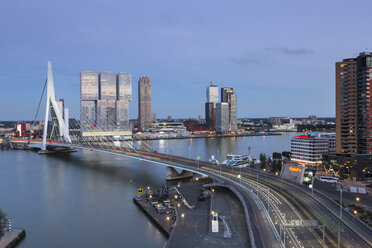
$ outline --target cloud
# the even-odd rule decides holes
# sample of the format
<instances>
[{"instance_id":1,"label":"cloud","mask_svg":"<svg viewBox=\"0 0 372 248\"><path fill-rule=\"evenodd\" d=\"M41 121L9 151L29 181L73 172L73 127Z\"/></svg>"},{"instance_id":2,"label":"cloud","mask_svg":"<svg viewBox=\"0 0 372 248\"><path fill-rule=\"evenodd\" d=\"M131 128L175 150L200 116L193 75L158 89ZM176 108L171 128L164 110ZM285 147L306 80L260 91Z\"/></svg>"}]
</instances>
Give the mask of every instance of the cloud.
<instances>
[{"instance_id":1,"label":"cloud","mask_svg":"<svg viewBox=\"0 0 372 248\"><path fill-rule=\"evenodd\" d=\"M236 64L240 65L255 64L261 64L265 62L261 55L260 56L253 54L247 54L236 58L233 58L231 61Z\"/></svg>"},{"instance_id":2,"label":"cloud","mask_svg":"<svg viewBox=\"0 0 372 248\"><path fill-rule=\"evenodd\" d=\"M313 54L314 50L307 48L289 48L282 46L280 47L271 47L261 50L263 51L257 52L250 52L244 55L231 59L231 60L234 64L241 65L250 65L255 64L257 65L262 64L266 64L271 61L272 57L269 53L278 53L291 56L296 56Z\"/></svg>"},{"instance_id":3,"label":"cloud","mask_svg":"<svg viewBox=\"0 0 372 248\"><path fill-rule=\"evenodd\" d=\"M314 52L314 51L308 48L298 48L293 49L285 47L272 47L270 48L266 48L265 51L268 52L275 52L284 54L289 55L304 55L313 54Z\"/></svg>"}]
</instances>

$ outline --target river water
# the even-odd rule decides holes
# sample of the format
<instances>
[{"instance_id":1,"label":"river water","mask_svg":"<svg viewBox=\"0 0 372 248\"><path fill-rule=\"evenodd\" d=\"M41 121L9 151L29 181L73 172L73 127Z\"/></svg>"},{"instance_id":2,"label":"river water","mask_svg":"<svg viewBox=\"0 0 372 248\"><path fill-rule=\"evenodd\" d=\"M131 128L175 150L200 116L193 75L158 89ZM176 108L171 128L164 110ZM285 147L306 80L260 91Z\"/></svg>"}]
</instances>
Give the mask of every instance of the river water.
<instances>
[{"instance_id":1,"label":"river water","mask_svg":"<svg viewBox=\"0 0 372 248\"><path fill-rule=\"evenodd\" d=\"M158 188L165 183L166 175L166 170L163 166L143 161L86 150L82 150L72 154L42 155L30 151L0 150L0 208L11 218L13 226L26 229L26 237L18 247L131 247L163 247L166 239L133 202L132 198L136 193L137 184L144 187L149 185L153 188ZM279 152L290 149L290 139L295 134L286 134L281 136L233 137L228 138L168 140L143 141L157 151L192 158L200 157L201 160L208 160L212 154L221 160L229 153L248 154L248 146L251 146L251 155L257 157L262 152L269 154L275 151Z\"/></svg>"}]
</instances>

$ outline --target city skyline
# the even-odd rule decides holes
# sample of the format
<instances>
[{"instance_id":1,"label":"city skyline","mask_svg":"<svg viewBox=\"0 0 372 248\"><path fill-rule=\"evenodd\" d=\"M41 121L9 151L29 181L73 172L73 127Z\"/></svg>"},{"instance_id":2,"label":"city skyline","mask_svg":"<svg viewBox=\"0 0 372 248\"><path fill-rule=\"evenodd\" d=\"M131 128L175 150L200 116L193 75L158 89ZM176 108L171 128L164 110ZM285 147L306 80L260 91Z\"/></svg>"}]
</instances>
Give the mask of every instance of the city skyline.
<instances>
[{"instance_id":1,"label":"city skyline","mask_svg":"<svg viewBox=\"0 0 372 248\"><path fill-rule=\"evenodd\" d=\"M12 2L2 3L0 25L4 36L0 43L0 52L3 59L0 64L1 85L6 93L0 101L2 107L12 100L13 106L0 109L0 120L33 119L37 104L45 78L44 68L47 60L51 59L55 69L56 88L67 86L75 91L79 86L79 72L89 69L95 71L128 71L136 82L141 75L147 74L157 86L153 88L153 112L164 118L171 114L174 118L204 116L204 88L209 82L234 88L239 96L239 106L248 106L240 109L237 117L304 116L314 114L318 116L335 116L334 63L348 57L355 57L369 46L368 41L372 40L372 34L364 31L368 22L370 1L360 1L363 6L345 1L337 5L322 2L300 3L295 2L279 3L274 1L270 4L237 2L233 5L205 1L197 8L191 3L168 3L167 11L153 3L144 4L113 1L104 5L95 0L90 2L92 6L85 11L86 3L76 3L69 5L57 3L47 8L40 0L20 6ZM130 101L130 119L138 118L137 99ZM87 16L100 16L91 23L86 21ZM121 13L123 8L131 10L124 18ZM344 36L344 29L349 29L349 37ZM23 98L23 102L13 101L15 97ZM223 9L224 19L217 18ZM143 18L136 18L139 9ZM348 22L342 22L344 16L348 16ZM133 95L137 97L137 90L134 86ZM23 20L17 20L18 15L24 16ZM45 26L39 25L49 19ZM100 37L91 35L100 32ZM275 11L280 6L281 11ZM65 96L67 106L69 101ZM259 21L260 27L255 26Z\"/></svg>"}]
</instances>

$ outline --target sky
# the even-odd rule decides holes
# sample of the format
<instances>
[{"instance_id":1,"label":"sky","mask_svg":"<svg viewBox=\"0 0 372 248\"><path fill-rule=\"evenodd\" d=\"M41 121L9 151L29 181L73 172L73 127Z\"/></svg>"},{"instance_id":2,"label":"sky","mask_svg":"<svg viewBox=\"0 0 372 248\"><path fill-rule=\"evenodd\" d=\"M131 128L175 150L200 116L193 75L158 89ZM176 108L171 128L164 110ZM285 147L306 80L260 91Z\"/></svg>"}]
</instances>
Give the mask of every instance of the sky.
<instances>
[{"instance_id":1,"label":"sky","mask_svg":"<svg viewBox=\"0 0 372 248\"><path fill-rule=\"evenodd\" d=\"M174 118L204 117L204 106L206 99L206 87L212 82L220 87L233 87L238 99L238 118L247 118L278 116L303 117L314 115L325 117L335 116L335 62L345 58L356 57L359 53L372 48L371 15L372 1L366 0L261 1L177 0L143 0L129 1L124 0L86 1L17 0L0 2L0 120L30 120L34 118L47 73L47 61L52 60L56 93L57 97L63 97L77 116L80 85L80 72L84 70L122 72L132 73L132 89L133 99L130 103L130 118L138 118L138 78L146 74L152 81L152 112L157 114L158 118L170 115ZM41 109L37 119L41 119L45 110Z\"/></svg>"}]
</instances>

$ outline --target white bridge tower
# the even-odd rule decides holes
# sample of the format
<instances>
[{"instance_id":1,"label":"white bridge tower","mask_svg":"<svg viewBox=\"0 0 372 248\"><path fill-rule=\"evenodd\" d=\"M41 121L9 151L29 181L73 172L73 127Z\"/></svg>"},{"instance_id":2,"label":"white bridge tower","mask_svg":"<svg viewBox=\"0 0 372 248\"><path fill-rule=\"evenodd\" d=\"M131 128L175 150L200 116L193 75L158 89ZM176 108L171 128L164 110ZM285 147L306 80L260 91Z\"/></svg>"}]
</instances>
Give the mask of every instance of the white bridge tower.
<instances>
[{"instance_id":1,"label":"white bridge tower","mask_svg":"<svg viewBox=\"0 0 372 248\"><path fill-rule=\"evenodd\" d=\"M57 103L56 99L55 98L55 94L53 78L51 62L49 60L48 63L47 85L47 100L45 117L43 135L42 146L42 150L46 150L46 141L47 135L48 121L50 109L51 106L53 106L54 111L56 115L60 129L64 138L66 142L71 143L71 140L69 134L69 128L70 127L66 126L66 123L63 119L62 115L62 111Z\"/></svg>"}]
</instances>

